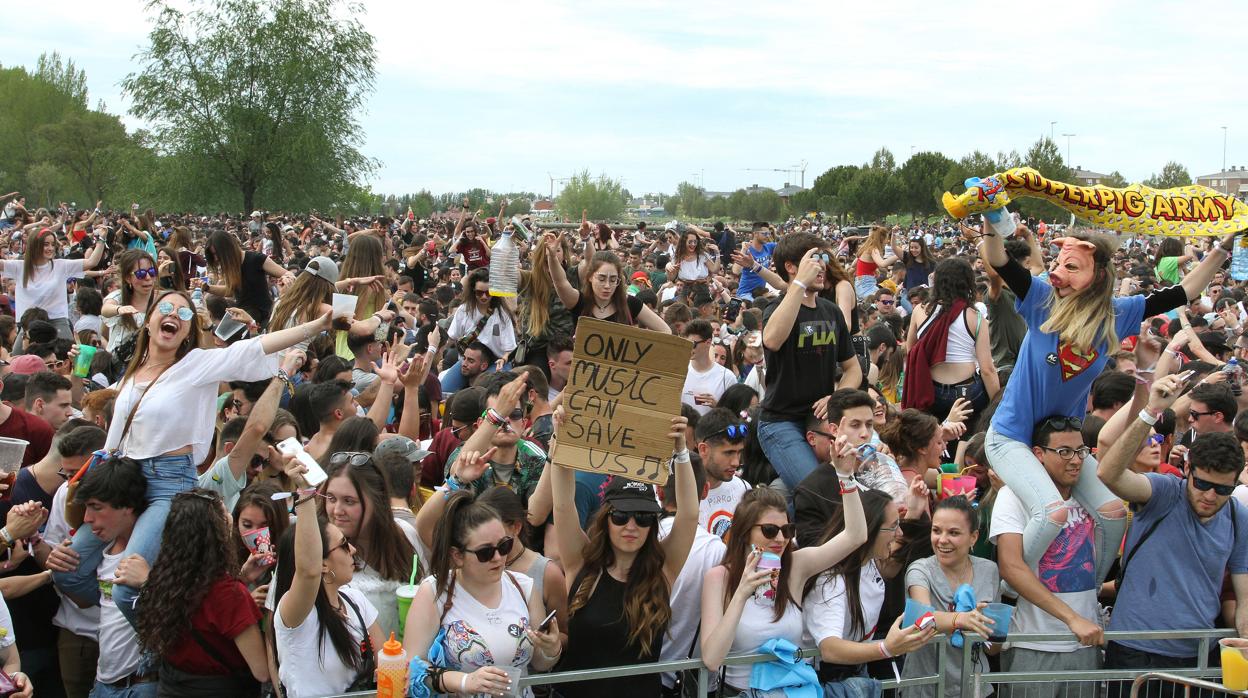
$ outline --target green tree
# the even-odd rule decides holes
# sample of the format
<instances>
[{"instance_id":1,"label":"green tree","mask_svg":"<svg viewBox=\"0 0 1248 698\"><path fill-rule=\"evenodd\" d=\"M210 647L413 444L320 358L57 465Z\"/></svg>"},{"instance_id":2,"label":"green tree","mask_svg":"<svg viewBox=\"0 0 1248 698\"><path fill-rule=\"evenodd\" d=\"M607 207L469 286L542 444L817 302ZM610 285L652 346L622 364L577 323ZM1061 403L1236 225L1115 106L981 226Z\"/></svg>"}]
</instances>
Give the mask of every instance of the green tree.
<instances>
[{"instance_id":1,"label":"green tree","mask_svg":"<svg viewBox=\"0 0 1248 698\"><path fill-rule=\"evenodd\" d=\"M1127 180L1119 171L1115 170L1101 180L1101 184L1108 187L1121 188L1128 186L1130 184Z\"/></svg>"},{"instance_id":2,"label":"green tree","mask_svg":"<svg viewBox=\"0 0 1248 698\"><path fill-rule=\"evenodd\" d=\"M933 215L940 210L940 199L944 190L943 183L946 174L954 162L939 152L919 152L909 158L898 171L901 187L901 208L917 216Z\"/></svg>"},{"instance_id":3,"label":"green tree","mask_svg":"<svg viewBox=\"0 0 1248 698\"><path fill-rule=\"evenodd\" d=\"M891 172L896 169L895 158L889 149L882 147L874 153L869 167L887 172Z\"/></svg>"},{"instance_id":4,"label":"green tree","mask_svg":"<svg viewBox=\"0 0 1248 698\"><path fill-rule=\"evenodd\" d=\"M179 10L171 0L153 0L148 6L157 13L147 47L138 57L141 69L123 80L124 91L133 99L132 114L153 124L153 132L166 151L186 156L184 162L200 182L223 182L237 194L236 203L250 210L262 199L268 208L302 209L351 196L359 181L377 166L358 151L363 137L355 114L374 85L375 42L359 20L362 7L333 0L191 0L188 11Z\"/></svg>"},{"instance_id":5,"label":"green tree","mask_svg":"<svg viewBox=\"0 0 1248 698\"><path fill-rule=\"evenodd\" d=\"M860 222L865 222L882 219L887 215L897 211L902 199L903 190L899 179L895 173L876 167L868 167L860 171L842 190L841 199L846 211L854 216Z\"/></svg>"},{"instance_id":6,"label":"green tree","mask_svg":"<svg viewBox=\"0 0 1248 698\"><path fill-rule=\"evenodd\" d=\"M840 198L842 190L860 171L859 167L852 165L840 165L829 169L817 177L810 191L816 198L817 206L812 208L835 215L843 223L843 216L847 212Z\"/></svg>"},{"instance_id":7,"label":"green tree","mask_svg":"<svg viewBox=\"0 0 1248 698\"><path fill-rule=\"evenodd\" d=\"M33 165L26 171L26 178L29 183L34 194L31 201L37 201L39 205L52 209L53 193L62 177L61 172L51 162L43 161Z\"/></svg>"},{"instance_id":8,"label":"green tree","mask_svg":"<svg viewBox=\"0 0 1248 698\"><path fill-rule=\"evenodd\" d=\"M44 53L37 60L34 77L47 83L72 100L81 110L87 110L87 92L85 71L77 68L72 59L62 62L59 52L54 51L50 54Z\"/></svg>"},{"instance_id":9,"label":"green tree","mask_svg":"<svg viewBox=\"0 0 1248 698\"><path fill-rule=\"evenodd\" d=\"M1047 137L1041 137L1028 151L1023 161L1024 165L1035 169L1048 179L1064 182L1073 182L1073 171L1064 161L1056 144ZM1052 220L1062 217L1068 217L1069 213L1052 203L1035 197L1020 197L1015 199L1012 208L1025 218L1030 217L1047 220Z\"/></svg>"},{"instance_id":10,"label":"green tree","mask_svg":"<svg viewBox=\"0 0 1248 698\"><path fill-rule=\"evenodd\" d=\"M94 200L105 199L119 181L121 164L128 149L135 147L118 117L96 111L82 111L68 115L58 123L46 125L40 129L39 134L43 142L44 151L49 160L73 176L84 193Z\"/></svg>"},{"instance_id":11,"label":"green tree","mask_svg":"<svg viewBox=\"0 0 1248 698\"><path fill-rule=\"evenodd\" d=\"M611 220L620 216L625 209L621 194L622 188L620 181L608 177L604 174L596 177L591 176L588 170L584 170L571 178L556 199L556 207L559 213L571 220L580 220L582 211L586 211L589 218L595 220Z\"/></svg>"},{"instance_id":12,"label":"green tree","mask_svg":"<svg viewBox=\"0 0 1248 698\"><path fill-rule=\"evenodd\" d=\"M1161 174L1155 174L1144 181L1145 186L1161 189L1173 188L1192 184L1192 179L1187 169L1178 162L1170 161L1162 169Z\"/></svg>"}]
</instances>

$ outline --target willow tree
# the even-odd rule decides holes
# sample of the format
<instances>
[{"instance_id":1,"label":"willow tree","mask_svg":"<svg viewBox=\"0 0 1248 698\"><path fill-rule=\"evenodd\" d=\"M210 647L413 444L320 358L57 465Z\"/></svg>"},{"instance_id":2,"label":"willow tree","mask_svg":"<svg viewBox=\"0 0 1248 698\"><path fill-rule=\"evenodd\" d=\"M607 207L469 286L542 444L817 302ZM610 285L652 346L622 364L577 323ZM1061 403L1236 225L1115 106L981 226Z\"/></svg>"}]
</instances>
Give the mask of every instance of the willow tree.
<instances>
[{"instance_id":1,"label":"willow tree","mask_svg":"<svg viewBox=\"0 0 1248 698\"><path fill-rule=\"evenodd\" d=\"M329 206L362 181L377 165L358 151L364 139L356 115L375 83L375 40L360 23L361 6L330 0L192 0L188 3L155 0L148 5L155 14L147 48L136 57L141 69L125 78L122 86L132 102L131 114L148 121L162 154L176 156L207 189L226 187L237 192L242 208L249 211L261 204L268 208L304 209Z\"/></svg>"}]
</instances>

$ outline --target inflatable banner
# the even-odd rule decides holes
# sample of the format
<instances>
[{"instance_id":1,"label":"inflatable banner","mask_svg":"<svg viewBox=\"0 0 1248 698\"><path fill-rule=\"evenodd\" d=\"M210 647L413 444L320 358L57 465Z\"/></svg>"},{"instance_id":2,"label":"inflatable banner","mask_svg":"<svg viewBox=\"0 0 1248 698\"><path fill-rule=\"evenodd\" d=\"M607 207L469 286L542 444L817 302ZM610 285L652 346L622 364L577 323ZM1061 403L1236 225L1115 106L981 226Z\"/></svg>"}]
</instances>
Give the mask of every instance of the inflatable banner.
<instances>
[{"instance_id":1,"label":"inflatable banner","mask_svg":"<svg viewBox=\"0 0 1248 698\"><path fill-rule=\"evenodd\" d=\"M1232 196L1219 193L1207 187L1195 185L1160 190L1138 184L1122 188L1068 184L1047 179L1034 169L1025 167L1011 169L980 180L967 179L967 191L957 197L947 191L941 200L952 217L960 219L972 214L999 209L1019 197L1038 197L1053 203L1098 227L1134 234L1220 236L1248 229L1248 205Z\"/></svg>"}]
</instances>

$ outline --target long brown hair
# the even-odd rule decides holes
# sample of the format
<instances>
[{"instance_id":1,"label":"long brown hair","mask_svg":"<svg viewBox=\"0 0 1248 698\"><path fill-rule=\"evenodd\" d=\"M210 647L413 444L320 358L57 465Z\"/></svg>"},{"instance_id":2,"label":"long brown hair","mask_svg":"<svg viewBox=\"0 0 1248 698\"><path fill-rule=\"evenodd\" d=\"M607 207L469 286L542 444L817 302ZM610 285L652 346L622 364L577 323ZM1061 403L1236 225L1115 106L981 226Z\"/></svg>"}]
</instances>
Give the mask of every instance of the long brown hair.
<instances>
[{"instance_id":1,"label":"long brown hair","mask_svg":"<svg viewBox=\"0 0 1248 698\"><path fill-rule=\"evenodd\" d=\"M607 320L629 325L635 324L628 306L627 284L623 276L623 265L618 256L609 251L598 251L592 257L581 290L582 295L588 294L588 303L581 302L582 309L581 316L587 315L592 316L592 310L597 302L594 296L592 278L599 268L606 264L612 264L619 278L612 297L612 301L615 313Z\"/></svg>"},{"instance_id":2,"label":"long brown hair","mask_svg":"<svg viewBox=\"0 0 1248 698\"><path fill-rule=\"evenodd\" d=\"M787 522L787 505L783 496L777 490L764 486L758 486L744 494L737 506L733 518L734 535L729 536L723 560L727 573L723 602L726 607L739 585L750 550L750 534L762 515L773 510L785 514ZM791 554L794 542L790 540L781 555L781 567L777 584L774 605L774 621L778 622L782 618L789 603L800 604L791 596L788 580L791 569Z\"/></svg>"},{"instance_id":3,"label":"long brown hair","mask_svg":"<svg viewBox=\"0 0 1248 698\"><path fill-rule=\"evenodd\" d=\"M696 241L694 253L694 261L704 255L709 255L706 249L706 239L693 230L686 230L680 237L673 262L678 264L685 259L688 254L686 243L687 238L692 235Z\"/></svg>"},{"instance_id":4,"label":"long brown hair","mask_svg":"<svg viewBox=\"0 0 1248 698\"><path fill-rule=\"evenodd\" d=\"M871 228L867 238L857 250L859 258L871 251L877 251L882 255L889 236L889 229L883 226L876 225Z\"/></svg>"},{"instance_id":5,"label":"long brown hair","mask_svg":"<svg viewBox=\"0 0 1248 698\"><path fill-rule=\"evenodd\" d=\"M36 264L36 256L42 256L43 250L43 238L50 237L55 241L55 235L51 229L44 228L37 231L32 231L27 237L23 257L23 286L28 286L34 273ZM43 263L51 263L53 259L43 259Z\"/></svg>"},{"instance_id":6,"label":"long brown hair","mask_svg":"<svg viewBox=\"0 0 1248 698\"><path fill-rule=\"evenodd\" d=\"M148 357L150 343L147 320L151 318L151 311L161 300L170 295L177 295L184 299L189 307L194 307L189 295L183 291L155 289L146 310L145 321L137 334L135 352L125 371L122 382L134 375ZM194 313L190 322L190 330L186 338L175 352L175 363L180 360L194 349L200 348L202 332L198 313Z\"/></svg>"},{"instance_id":7,"label":"long brown hair","mask_svg":"<svg viewBox=\"0 0 1248 698\"><path fill-rule=\"evenodd\" d=\"M384 261L384 248L380 240L371 235L361 235L351 241L345 258L340 268L340 279L380 276L385 274ZM369 309L379 305L378 298L381 294L369 285L358 290L359 299L356 307L357 319Z\"/></svg>"},{"instance_id":8,"label":"long brown hair","mask_svg":"<svg viewBox=\"0 0 1248 698\"><path fill-rule=\"evenodd\" d=\"M658 523L648 529L646 537L629 571L624 592L624 615L629 629L628 642L640 649L642 654L650 654L653 644L671 620L670 589L664 570L665 555L658 539ZM569 606L570 617L586 605L600 578L615 561L615 549L610 540L609 519L613 507L608 505L600 508L591 520L586 532L589 542L583 552L584 560L582 570L572 589L572 600Z\"/></svg>"},{"instance_id":9,"label":"long brown hair","mask_svg":"<svg viewBox=\"0 0 1248 698\"><path fill-rule=\"evenodd\" d=\"M499 513L489 505L475 500L472 494L463 489L450 494L446 502L444 512L435 525L430 563L435 581L435 596L446 595L439 621L439 625L453 605L455 578L452 551L457 549L466 554L464 547L471 532L480 526L494 520L502 521Z\"/></svg>"},{"instance_id":10,"label":"long brown hair","mask_svg":"<svg viewBox=\"0 0 1248 698\"><path fill-rule=\"evenodd\" d=\"M816 583L829 584L838 576L843 578L849 625L849 637L862 637L867 631L861 605L859 583L862 569L870 560L876 537L880 534L888 506L892 501L890 497L876 490L864 489L860 491L867 527L867 540L838 563L809 579L804 587L803 598L810 594ZM844 529L844 507L836 507L828 524L818 544L825 543Z\"/></svg>"},{"instance_id":11,"label":"long brown hair","mask_svg":"<svg viewBox=\"0 0 1248 698\"><path fill-rule=\"evenodd\" d=\"M334 285L318 275L306 271L297 275L294 282L282 292L272 312L269 327L276 331L285 328L288 321L294 320L294 325L310 321L322 315L321 305L332 301ZM319 267L319 262L313 260L308 263L308 267Z\"/></svg>"},{"instance_id":12,"label":"long brown hair","mask_svg":"<svg viewBox=\"0 0 1248 698\"><path fill-rule=\"evenodd\" d=\"M549 265L558 263L555 257L548 254L545 244L535 244L532 254L532 270L522 272L524 292L522 306L522 315L527 312L527 325L520 330L530 337L544 337L547 333L547 326L550 320L551 306L559 300L549 276ZM570 259L572 255L571 242L566 236L559 236L559 243L563 251L563 259Z\"/></svg>"},{"instance_id":13,"label":"long brown hair","mask_svg":"<svg viewBox=\"0 0 1248 698\"><path fill-rule=\"evenodd\" d=\"M156 262L144 250L137 248L125 250L117 255L114 262L118 268L117 274L121 300L120 305L132 305L134 300L134 290L127 278L140 267L140 263L145 259L150 263L152 268L156 269ZM138 326L133 317L128 315L118 318L122 325L130 329L134 329ZM153 290L149 297L156 295L157 286L153 286Z\"/></svg>"},{"instance_id":14,"label":"long brown hair","mask_svg":"<svg viewBox=\"0 0 1248 698\"><path fill-rule=\"evenodd\" d=\"M389 484L384 472L371 459L361 466L351 466L349 461L328 468L328 479L323 487L327 487L330 480L341 475L347 478L363 505L363 516L353 541L364 561L384 579L406 581L411 573L415 551L411 543L401 531L391 515ZM318 507L324 515L324 499L318 499ZM365 540L368 545L362 547L356 542ZM367 533L361 537L361 530Z\"/></svg>"},{"instance_id":15,"label":"long brown hair","mask_svg":"<svg viewBox=\"0 0 1248 698\"><path fill-rule=\"evenodd\" d=\"M1092 243L1096 248L1093 254L1094 264L1094 277L1089 287L1060 299L1055 292L1050 294L1046 307L1050 317L1039 327L1042 332L1058 334L1061 343L1071 344L1076 350L1091 350L1103 341L1111 350L1120 343L1116 333L1113 297L1116 275L1111 261L1118 243L1105 236L1074 233L1066 236Z\"/></svg>"},{"instance_id":16,"label":"long brown hair","mask_svg":"<svg viewBox=\"0 0 1248 698\"><path fill-rule=\"evenodd\" d=\"M223 231L217 231L210 236L205 247L205 258L209 267L213 269L222 277L223 283L229 290L232 295L238 293L242 286L242 267L244 254L238 241L234 236Z\"/></svg>"}]
</instances>

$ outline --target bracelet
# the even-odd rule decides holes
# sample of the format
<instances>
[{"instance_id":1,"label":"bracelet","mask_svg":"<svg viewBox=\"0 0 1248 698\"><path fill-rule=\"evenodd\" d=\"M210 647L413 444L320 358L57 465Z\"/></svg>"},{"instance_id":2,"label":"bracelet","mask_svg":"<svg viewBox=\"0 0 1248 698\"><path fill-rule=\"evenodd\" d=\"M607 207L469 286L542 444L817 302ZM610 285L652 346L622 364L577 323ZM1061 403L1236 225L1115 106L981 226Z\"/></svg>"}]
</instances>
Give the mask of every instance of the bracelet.
<instances>
[{"instance_id":1,"label":"bracelet","mask_svg":"<svg viewBox=\"0 0 1248 698\"><path fill-rule=\"evenodd\" d=\"M800 288L805 292L808 291L808 286L804 283L794 278L790 283Z\"/></svg>"},{"instance_id":2,"label":"bracelet","mask_svg":"<svg viewBox=\"0 0 1248 698\"><path fill-rule=\"evenodd\" d=\"M502 428L507 425L507 421L495 408L487 408L482 414L482 418L487 420L490 423L497 428Z\"/></svg>"},{"instance_id":3,"label":"bracelet","mask_svg":"<svg viewBox=\"0 0 1248 698\"><path fill-rule=\"evenodd\" d=\"M451 492L463 489L464 485L460 482L456 476L450 475L445 480L445 486L448 492Z\"/></svg>"},{"instance_id":4,"label":"bracelet","mask_svg":"<svg viewBox=\"0 0 1248 698\"><path fill-rule=\"evenodd\" d=\"M691 462L690 453L687 448L678 452L674 452L672 458L673 462L679 462L683 463L687 462Z\"/></svg>"},{"instance_id":5,"label":"bracelet","mask_svg":"<svg viewBox=\"0 0 1248 698\"><path fill-rule=\"evenodd\" d=\"M851 493L855 493L859 490L857 481L851 477L849 480L840 480L839 483L840 487L839 492L843 495Z\"/></svg>"},{"instance_id":6,"label":"bracelet","mask_svg":"<svg viewBox=\"0 0 1248 698\"><path fill-rule=\"evenodd\" d=\"M1155 426L1161 415L1154 415L1148 411L1147 407L1142 409L1137 415L1139 420L1150 426Z\"/></svg>"},{"instance_id":7,"label":"bracelet","mask_svg":"<svg viewBox=\"0 0 1248 698\"><path fill-rule=\"evenodd\" d=\"M762 267L761 263L756 262L754 266L750 269L751 272L756 274L760 271Z\"/></svg>"},{"instance_id":8,"label":"bracelet","mask_svg":"<svg viewBox=\"0 0 1248 698\"><path fill-rule=\"evenodd\" d=\"M953 619L952 626L955 630L959 630L958 621L958 617L960 614L960 612L955 612Z\"/></svg>"},{"instance_id":9,"label":"bracelet","mask_svg":"<svg viewBox=\"0 0 1248 698\"><path fill-rule=\"evenodd\" d=\"M290 378L284 369L279 369L275 377L284 384L286 392L293 395L294 389Z\"/></svg>"},{"instance_id":10,"label":"bracelet","mask_svg":"<svg viewBox=\"0 0 1248 698\"><path fill-rule=\"evenodd\" d=\"M7 527L0 527L0 538L2 538L6 546L11 548L14 546L15 540L11 534L8 532Z\"/></svg>"},{"instance_id":11,"label":"bracelet","mask_svg":"<svg viewBox=\"0 0 1248 698\"><path fill-rule=\"evenodd\" d=\"M888 659L892 658L893 656L888 650L884 641L880 641L877 645L880 652L883 658Z\"/></svg>"},{"instance_id":12,"label":"bracelet","mask_svg":"<svg viewBox=\"0 0 1248 698\"><path fill-rule=\"evenodd\" d=\"M562 650L562 646L560 643L559 652L558 650L554 656L547 655L544 651L539 648L538 652L541 656L541 657L547 661L553 662L557 660L561 656Z\"/></svg>"},{"instance_id":13,"label":"bracelet","mask_svg":"<svg viewBox=\"0 0 1248 698\"><path fill-rule=\"evenodd\" d=\"M458 693L462 694L466 693L466 682L468 678L469 674L465 672L461 674L461 679Z\"/></svg>"}]
</instances>

